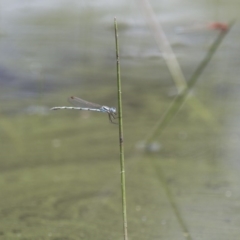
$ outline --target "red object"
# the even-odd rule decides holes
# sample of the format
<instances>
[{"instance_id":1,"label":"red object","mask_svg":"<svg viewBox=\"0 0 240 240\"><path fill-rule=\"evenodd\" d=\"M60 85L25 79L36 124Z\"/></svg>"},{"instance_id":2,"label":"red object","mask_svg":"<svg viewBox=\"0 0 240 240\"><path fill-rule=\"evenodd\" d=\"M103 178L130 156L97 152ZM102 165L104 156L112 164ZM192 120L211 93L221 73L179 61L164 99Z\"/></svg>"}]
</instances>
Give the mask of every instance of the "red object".
<instances>
[{"instance_id":1,"label":"red object","mask_svg":"<svg viewBox=\"0 0 240 240\"><path fill-rule=\"evenodd\" d=\"M227 31L229 27L228 26L227 24L219 22L214 22L210 23L208 27L211 29L223 31Z\"/></svg>"}]
</instances>

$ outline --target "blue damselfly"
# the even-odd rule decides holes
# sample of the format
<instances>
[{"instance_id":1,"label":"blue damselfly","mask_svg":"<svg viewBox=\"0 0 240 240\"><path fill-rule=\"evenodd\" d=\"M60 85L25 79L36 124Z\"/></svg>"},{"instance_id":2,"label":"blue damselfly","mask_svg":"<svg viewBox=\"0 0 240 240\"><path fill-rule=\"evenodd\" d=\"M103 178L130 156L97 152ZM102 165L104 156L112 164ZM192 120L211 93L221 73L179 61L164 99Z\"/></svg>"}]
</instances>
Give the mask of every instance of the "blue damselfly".
<instances>
[{"instance_id":1,"label":"blue damselfly","mask_svg":"<svg viewBox=\"0 0 240 240\"><path fill-rule=\"evenodd\" d=\"M110 123L116 123L112 120L117 118L117 113L116 108L104 106L86 101L82 99L77 97L72 96L68 98L68 100L69 102L76 106L77 107L70 107L66 106L56 107L51 108L51 110L69 109L70 110L80 110L93 111L107 113L110 121L112 122Z\"/></svg>"}]
</instances>

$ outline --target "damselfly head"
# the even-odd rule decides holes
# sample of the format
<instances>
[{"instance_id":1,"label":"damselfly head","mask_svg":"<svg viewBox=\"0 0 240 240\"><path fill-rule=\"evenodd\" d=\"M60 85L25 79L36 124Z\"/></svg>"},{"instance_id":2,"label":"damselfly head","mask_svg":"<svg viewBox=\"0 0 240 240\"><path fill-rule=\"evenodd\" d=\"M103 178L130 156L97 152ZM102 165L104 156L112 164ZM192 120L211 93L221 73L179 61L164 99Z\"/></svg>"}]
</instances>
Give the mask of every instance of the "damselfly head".
<instances>
[{"instance_id":1,"label":"damselfly head","mask_svg":"<svg viewBox=\"0 0 240 240\"><path fill-rule=\"evenodd\" d=\"M116 114L117 113L116 108L104 106L103 106L99 109L103 110L101 111L104 112Z\"/></svg>"},{"instance_id":2,"label":"damselfly head","mask_svg":"<svg viewBox=\"0 0 240 240\"><path fill-rule=\"evenodd\" d=\"M116 114L117 112L116 108L113 107L109 109L112 113Z\"/></svg>"}]
</instances>

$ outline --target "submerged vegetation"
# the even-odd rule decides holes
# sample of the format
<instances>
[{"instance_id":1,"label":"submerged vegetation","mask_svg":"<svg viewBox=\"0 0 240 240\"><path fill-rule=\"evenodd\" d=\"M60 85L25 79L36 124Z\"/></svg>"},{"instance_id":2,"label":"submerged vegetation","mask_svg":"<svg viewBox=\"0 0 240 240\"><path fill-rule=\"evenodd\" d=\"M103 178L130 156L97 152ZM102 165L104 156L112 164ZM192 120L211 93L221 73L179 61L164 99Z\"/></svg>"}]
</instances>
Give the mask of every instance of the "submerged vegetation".
<instances>
[{"instance_id":1,"label":"submerged vegetation","mask_svg":"<svg viewBox=\"0 0 240 240\"><path fill-rule=\"evenodd\" d=\"M38 46L39 62L44 59L47 67L42 69L41 75L36 74L38 65L31 68L37 80L34 86L35 98L20 98L16 100L13 96L18 96L9 86L0 90L3 97L9 91L9 98L0 102L1 110L0 127L1 151L0 169L1 199L0 239L22 239L27 240L52 239L56 240L91 239L122 239L122 219L120 183L118 133L116 126L109 123L105 115L92 112L50 112L50 106L65 104L67 96L76 95L94 102L109 106L117 106L116 73L114 57L114 41L109 43L109 33L113 37L112 28L106 29L104 33L96 29L96 43L85 25L86 35L81 35L81 46L57 37L58 31L51 43L54 48L59 39L61 51L53 54L41 51L48 36L37 39L33 34L23 46L30 51ZM231 220L238 206L238 179L231 161L231 154L227 149L238 149L238 139L226 126L231 115L237 108L230 79L220 78L215 66L220 59L215 59L213 65L209 64L207 72L203 72L197 86L191 93L192 97L184 98L185 102L162 134L154 134L145 152L144 143L155 125L173 101L176 90L164 63L158 55L148 57L150 53L159 51L153 47L152 37L144 32L142 27L134 29L122 23L124 33L121 37L122 61L122 78L124 82L122 89L124 110L124 136L125 146L129 235L131 239L189 239L194 236L221 240L229 238L236 239L239 234L238 223ZM203 49L198 42L198 46L178 46L174 49L178 54L186 52L185 59L181 61L187 80L209 49ZM92 13L86 17L91 27L96 16ZM55 68L51 66L53 58L57 63ZM48 77L55 76L50 85ZM84 21L80 21L78 28L82 27ZM30 39L34 45L29 44ZM27 79L25 86L29 83Z\"/></svg>"}]
</instances>

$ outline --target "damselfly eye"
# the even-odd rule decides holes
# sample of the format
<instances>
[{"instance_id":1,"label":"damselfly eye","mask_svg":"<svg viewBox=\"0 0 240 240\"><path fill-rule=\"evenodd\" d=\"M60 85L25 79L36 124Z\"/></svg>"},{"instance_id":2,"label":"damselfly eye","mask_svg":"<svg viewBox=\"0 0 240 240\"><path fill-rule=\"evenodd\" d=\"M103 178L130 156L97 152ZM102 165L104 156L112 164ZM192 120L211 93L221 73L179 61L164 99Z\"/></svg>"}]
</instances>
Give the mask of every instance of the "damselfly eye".
<instances>
[{"instance_id":1,"label":"damselfly eye","mask_svg":"<svg viewBox=\"0 0 240 240\"><path fill-rule=\"evenodd\" d=\"M113 108L111 109L113 113L117 113L116 108Z\"/></svg>"}]
</instances>

